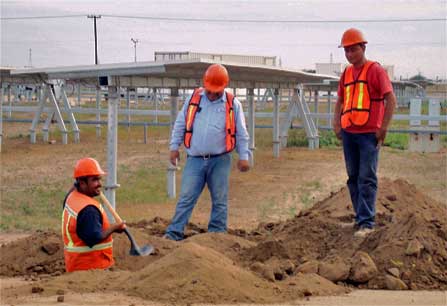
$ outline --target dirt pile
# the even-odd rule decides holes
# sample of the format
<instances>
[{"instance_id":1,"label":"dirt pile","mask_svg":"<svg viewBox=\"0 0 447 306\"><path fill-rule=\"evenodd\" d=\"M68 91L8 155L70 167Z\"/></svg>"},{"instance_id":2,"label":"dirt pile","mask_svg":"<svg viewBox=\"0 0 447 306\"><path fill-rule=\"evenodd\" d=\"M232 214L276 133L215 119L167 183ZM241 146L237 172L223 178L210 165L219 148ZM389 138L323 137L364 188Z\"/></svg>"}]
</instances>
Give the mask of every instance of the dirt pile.
<instances>
[{"instance_id":1,"label":"dirt pile","mask_svg":"<svg viewBox=\"0 0 447 306\"><path fill-rule=\"evenodd\" d=\"M377 203L376 230L365 239L353 238L354 228L348 223L353 221L353 214L347 188L343 188L326 199L316 204L313 208L302 212L292 220L277 223L261 224L256 230L244 236L249 239L259 242L257 246L244 251L241 255L247 265L254 260L260 260L267 263L272 260L296 260L299 266L306 264L305 268L314 265L313 273L332 268L331 273L339 275L334 281L343 281L360 287L396 289L385 281L391 276L403 281L409 289L447 289L447 207L418 191L415 187L404 180L392 180L384 179L380 181ZM359 251L366 252L377 267L377 273L368 280L360 281L351 278L358 266L354 265L354 257ZM275 252L269 252L273 245Z\"/></svg>"},{"instance_id":2,"label":"dirt pile","mask_svg":"<svg viewBox=\"0 0 447 306\"><path fill-rule=\"evenodd\" d=\"M0 274L6 276L22 275L37 280L46 293L66 289L82 292L120 291L130 295L167 303L270 303L293 300L303 296L323 294L336 294L344 292L351 286L364 288L411 289L447 289L447 240L446 207L442 204L434 201L403 180L391 181L383 178L380 182L377 204L377 229L365 239L353 238L354 229L349 223L353 217L348 191L344 188L290 220L276 223L260 224L257 229L249 232L242 229L230 230L228 234L207 234L202 226L189 224L187 230L188 238L180 243L160 238L168 225L168 220L156 218L129 225L138 242L152 243L156 248L156 254L146 257L132 257L128 255L129 243L124 235L114 235L114 251L116 266L110 271L95 271L64 273L63 254L60 233L37 232L32 236L1 247Z\"/></svg>"}]
</instances>

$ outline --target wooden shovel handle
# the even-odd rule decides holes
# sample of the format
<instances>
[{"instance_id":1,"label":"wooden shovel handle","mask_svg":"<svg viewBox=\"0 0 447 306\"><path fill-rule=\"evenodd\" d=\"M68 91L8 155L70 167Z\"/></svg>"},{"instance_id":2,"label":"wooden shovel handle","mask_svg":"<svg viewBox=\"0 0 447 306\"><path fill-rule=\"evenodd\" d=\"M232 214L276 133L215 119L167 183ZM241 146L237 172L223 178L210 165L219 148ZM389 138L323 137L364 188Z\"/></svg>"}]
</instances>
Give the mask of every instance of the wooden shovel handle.
<instances>
[{"instance_id":1,"label":"wooden shovel handle","mask_svg":"<svg viewBox=\"0 0 447 306\"><path fill-rule=\"evenodd\" d=\"M113 216L115 220L116 223L122 223L122 219L120 217L114 209L108 200L102 192L100 193L100 197L102 201L107 207Z\"/></svg>"}]
</instances>

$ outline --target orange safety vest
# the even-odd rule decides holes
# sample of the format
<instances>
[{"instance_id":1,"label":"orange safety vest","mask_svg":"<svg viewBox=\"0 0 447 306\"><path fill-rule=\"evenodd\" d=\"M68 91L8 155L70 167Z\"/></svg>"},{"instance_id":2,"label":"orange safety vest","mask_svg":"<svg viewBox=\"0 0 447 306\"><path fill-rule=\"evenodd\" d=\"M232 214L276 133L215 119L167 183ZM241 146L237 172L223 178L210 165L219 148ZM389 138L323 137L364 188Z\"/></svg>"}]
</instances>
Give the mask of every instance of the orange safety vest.
<instances>
[{"instance_id":1,"label":"orange safety vest","mask_svg":"<svg viewBox=\"0 0 447 306\"><path fill-rule=\"evenodd\" d=\"M195 118L197 112L198 112L201 99L201 94L203 91L203 87L195 89L191 98L186 112L185 123L185 127L184 144L186 148L190 148L193 131L193 125ZM231 152L235 148L236 142L236 129L235 116L233 108L234 95L230 93L225 91L227 103L226 104L226 128L225 126L226 134L225 142L226 146L226 153Z\"/></svg>"},{"instance_id":2,"label":"orange safety vest","mask_svg":"<svg viewBox=\"0 0 447 306\"><path fill-rule=\"evenodd\" d=\"M109 227L107 216L101 204L94 199L75 190L68 195L66 200L62 215L62 234L64 246L64 254L66 269L69 272L80 270L99 269L106 269L114 264L112 244L113 244L112 235L108 237L92 247L87 246L78 236L76 230L78 213L84 208L89 205L93 205L98 208L102 215L102 231Z\"/></svg>"},{"instance_id":3,"label":"orange safety vest","mask_svg":"<svg viewBox=\"0 0 447 306\"><path fill-rule=\"evenodd\" d=\"M367 73L369 69L375 62L371 61L367 61L364 65L356 80L354 79L353 72L353 65L349 65L345 70L343 83L344 87L344 93L343 106L341 114L341 127L344 129L351 126L363 126L367 124L370 117L371 107L371 101L384 101L384 98L375 99L371 99L368 86Z\"/></svg>"}]
</instances>

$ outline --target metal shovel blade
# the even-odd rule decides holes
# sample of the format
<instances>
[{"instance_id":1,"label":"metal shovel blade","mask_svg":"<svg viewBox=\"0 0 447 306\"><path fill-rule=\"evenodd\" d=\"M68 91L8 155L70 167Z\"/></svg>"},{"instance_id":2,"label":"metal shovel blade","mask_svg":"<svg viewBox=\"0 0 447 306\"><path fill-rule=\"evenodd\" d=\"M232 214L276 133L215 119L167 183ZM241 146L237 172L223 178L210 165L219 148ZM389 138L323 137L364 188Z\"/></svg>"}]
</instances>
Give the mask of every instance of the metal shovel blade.
<instances>
[{"instance_id":1,"label":"metal shovel blade","mask_svg":"<svg viewBox=\"0 0 447 306\"><path fill-rule=\"evenodd\" d=\"M155 251L154 250L153 246L149 245L146 245L140 248L135 241L133 237L126 227L124 230L124 231L128 237L131 243L131 248L129 252L130 255L133 256L147 256L153 253Z\"/></svg>"}]
</instances>

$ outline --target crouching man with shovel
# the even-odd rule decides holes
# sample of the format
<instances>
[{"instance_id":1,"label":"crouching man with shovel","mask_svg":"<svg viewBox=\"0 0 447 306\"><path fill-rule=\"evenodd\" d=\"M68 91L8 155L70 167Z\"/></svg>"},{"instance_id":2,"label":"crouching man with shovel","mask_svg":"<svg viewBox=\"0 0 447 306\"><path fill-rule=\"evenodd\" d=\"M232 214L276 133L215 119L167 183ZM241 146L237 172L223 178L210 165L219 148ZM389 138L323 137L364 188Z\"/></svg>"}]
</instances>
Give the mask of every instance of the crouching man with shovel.
<instances>
[{"instance_id":1,"label":"crouching man with shovel","mask_svg":"<svg viewBox=\"0 0 447 306\"><path fill-rule=\"evenodd\" d=\"M64 254L66 269L69 272L80 270L101 269L106 269L114 264L113 253L112 246L113 242L111 234L115 232L120 233L126 230L125 223L120 220L114 224L110 224L103 206L93 198L101 194L101 176L105 174L96 160L92 158L83 158L77 162L74 170L75 186L70 190L65 199L62 217L62 234L64 246Z\"/></svg>"}]
</instances>

